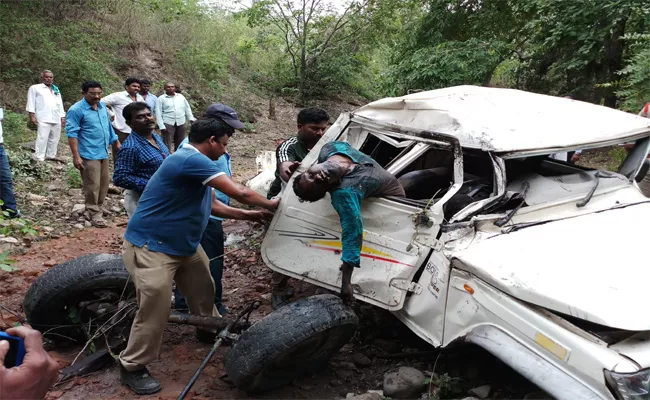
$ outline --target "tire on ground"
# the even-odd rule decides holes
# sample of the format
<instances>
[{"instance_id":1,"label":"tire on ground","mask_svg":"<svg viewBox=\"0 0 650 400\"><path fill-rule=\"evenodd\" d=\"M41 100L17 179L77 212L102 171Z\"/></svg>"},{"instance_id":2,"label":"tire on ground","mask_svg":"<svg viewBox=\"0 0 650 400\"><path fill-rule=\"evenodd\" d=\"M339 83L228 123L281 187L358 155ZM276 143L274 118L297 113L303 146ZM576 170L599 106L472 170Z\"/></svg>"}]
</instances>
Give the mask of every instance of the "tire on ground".
<instances>
[{"instance_id":1,"label":"tire on ground","mask_svg":"<svg viewBox=\"0 0 650 400\"><path fill-rule=\"evenodd\" d=\"M336 296L329 294L324 294L304 298L283 307L265 317L243 333L227 354L224 362L226 371L229 377L239 389L252 393L268 390L285 385L297 378L313 374L325 366L330 357L348 342L358 327L358 316Z\"/></svg>"},{"instance_id":2,"label":"tire on ground","mask_svg":"<svg viewBox=\"0 0 650 400\"><path fill-rule=\"evenodd\" d=\"M84 256L58 264L36 279L29 289L24 299L23 308L28 321L34 328L44 333L50 331L57 335L52 335L50 339L57 340L62 335L75 338L82 334L80 327L72 322L67 309L67 305L74 304L84 296L97 290L115 290L127 296L134 292L133 282L129 280L129 274L124 265L121 255L101 254L93 254Z\"/></svg>"}]
</instances>

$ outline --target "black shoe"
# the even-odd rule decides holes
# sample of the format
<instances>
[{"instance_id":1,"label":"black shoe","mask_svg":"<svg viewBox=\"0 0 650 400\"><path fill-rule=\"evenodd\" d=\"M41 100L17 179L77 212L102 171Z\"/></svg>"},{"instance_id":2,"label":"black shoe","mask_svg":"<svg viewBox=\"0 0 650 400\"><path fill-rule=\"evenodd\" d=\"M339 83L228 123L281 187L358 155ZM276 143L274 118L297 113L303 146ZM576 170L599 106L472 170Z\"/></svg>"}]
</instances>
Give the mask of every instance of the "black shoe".
<instances>
[{"instance_id":1,"label":"black shoe","mask_svg":"<svg viewBox=\"0 0 650 400\"><path fill-rule=\"evenodd\" d=\"M216 340L217 334L216 332L212 332L205 330L197 328L196 331L196 337L199 342L205 344L214 344Z\"/></svg>"},{"instance_id":2,"label":"black shoe","mask_svg":"<svg viewBox=\"0 0 650 400\"><path fill-rule=\"evenodd\" d=\"M5 209L4 208L5 217L11 219L19 218L23 218L24 216L19 210Z\"/></svg>"},{"instance_id":3,"label":"black shoe","mask_svg":"<svg viewBox=\"0 0 650 400\"><path fill-rule=\"evenodd\" d=\"M220 303L215 305L219 313L222 317L229 313L229 312L228 308L224 305Z\"/></svg>"},{"instance_id":4,"label":"black shoe","mask_svg":"<svg viewBox=\"0 0 650 400\"><path fill-rule=\"evenodd\" d=\"M124 385L128 386L133 392L139 395L143 395L152 394L161 391L161 386L159 382L149 374L148 370L145 368L135 371L128 371L120 364L120 382Z\"/></svg>"}]
</instances>

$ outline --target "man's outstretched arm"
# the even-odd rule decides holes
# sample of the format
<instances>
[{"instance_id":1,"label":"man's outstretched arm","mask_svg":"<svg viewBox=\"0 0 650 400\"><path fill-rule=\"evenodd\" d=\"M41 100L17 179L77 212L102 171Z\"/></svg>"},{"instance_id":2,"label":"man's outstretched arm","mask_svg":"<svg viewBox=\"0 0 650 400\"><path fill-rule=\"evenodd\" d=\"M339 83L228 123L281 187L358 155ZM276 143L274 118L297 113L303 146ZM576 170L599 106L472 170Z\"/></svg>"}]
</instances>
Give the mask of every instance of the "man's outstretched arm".
<instances>
[{"instance_id":1,"label":"man's outstretched arm","mask_svg":"<svg viewBox=\"0 0 650 400\"><path fill-rule=\"evenodd\" d=\"M270 200L245 186L235 182L225 174L222 174L210 180L207 184L241 203L265 208L269 210L275 210L279 204L279 199Z\"/></svg>"}]
</instances>

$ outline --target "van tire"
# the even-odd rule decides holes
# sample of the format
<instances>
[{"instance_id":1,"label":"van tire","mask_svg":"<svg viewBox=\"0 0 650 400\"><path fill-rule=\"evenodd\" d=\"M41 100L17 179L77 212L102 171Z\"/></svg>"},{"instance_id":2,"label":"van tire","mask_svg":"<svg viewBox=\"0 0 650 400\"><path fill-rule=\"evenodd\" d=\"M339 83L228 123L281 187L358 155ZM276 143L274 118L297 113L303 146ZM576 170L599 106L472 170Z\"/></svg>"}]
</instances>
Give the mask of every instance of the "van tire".
<instances>
[{"instance_id":1,"label":"van tire","mask_svg":"<svg viewBox=\"0 0 650 400\"><path fill-rule=\"evenodd\" d=\"M265 391L285 385L297 378L314 374L325 366L330 357L347 343L358 328L359 321L352 309L345 305L339 297L329 294L323 294L300 299L271 313L245 331L227 353L224 362L225 368L229 378L239 389L251 393Z\"/></svg>"},{"instance_id":2,"label":"van tire","mask_svg":"<svg viewBox=\"0 0 650 400\"><path fill-rule=\"evenodd\" d=\"M62 263L55 266L36 279L29 289L24 299L23 308L28 321L33 328L45 333L49 331L55 333L49 338L59 342L64 335L73 338L84 337L80 327L75 325L68 312L67 307L91 296L96 290L110 290L115 291L119 294L123 293L126 299L135 292L133 282L129 280L129 274L125 267L122 256L109 254L93 254L79 257Z\"/></svg>"}]
</instances>

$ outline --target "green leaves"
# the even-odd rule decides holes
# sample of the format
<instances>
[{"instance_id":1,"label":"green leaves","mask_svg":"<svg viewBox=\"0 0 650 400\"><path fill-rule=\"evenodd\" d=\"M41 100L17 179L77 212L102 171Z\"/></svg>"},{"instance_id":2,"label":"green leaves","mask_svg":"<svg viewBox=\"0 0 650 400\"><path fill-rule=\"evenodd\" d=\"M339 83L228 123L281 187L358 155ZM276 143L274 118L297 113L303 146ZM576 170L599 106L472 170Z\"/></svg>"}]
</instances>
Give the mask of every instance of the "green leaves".
<instances>
[{"instance_id":1,"label":"green leaves","mask_svg":"<svg viewBox=\"0 0 650 400\"><path fill-rule=\"evenodd\" d=\"M7 272L14 272L19 270L19 268L12 266L16 261L9 258L9 252L7 251L3 251L5 252L0 253L0 270Z\"/></svg>"}]
</instances>

